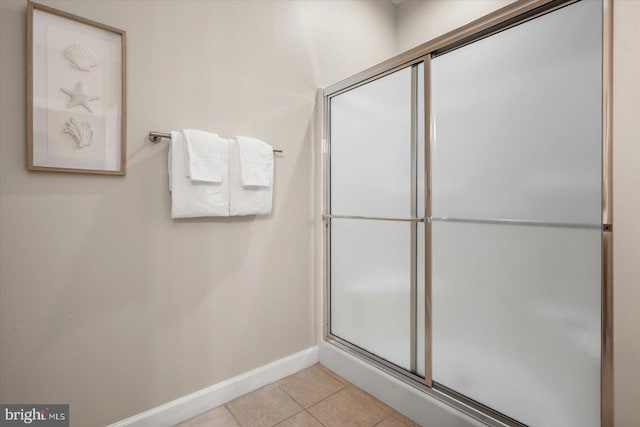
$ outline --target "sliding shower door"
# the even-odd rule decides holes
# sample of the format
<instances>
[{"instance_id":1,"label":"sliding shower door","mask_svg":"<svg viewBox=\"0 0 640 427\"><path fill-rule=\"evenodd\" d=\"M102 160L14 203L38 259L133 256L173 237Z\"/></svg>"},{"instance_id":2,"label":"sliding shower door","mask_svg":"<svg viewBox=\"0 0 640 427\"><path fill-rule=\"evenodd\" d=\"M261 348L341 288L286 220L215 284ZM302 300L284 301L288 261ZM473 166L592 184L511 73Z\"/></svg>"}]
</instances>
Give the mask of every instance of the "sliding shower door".
<instances>
[{"instance_id":1,"label":"sliding shower door","mask_svg":"<svg viewBox=\"0 0 640 427\"><path fill-rule=\"evenodd\" d=\"M526 425L532 427L612 427L611 198L610 73L611 1L589 0L545 2L516 2L495 16L417 48L374 68L325 90L329 143L325 158L327 195L325 210L329 338L377 365L405 375L399 377L425 384L424 392L492 425ZM472 36L470 29L484 28Z\"/></svg>"},{"instance_id":2,"label":"sliding shower door","mask_svg":"<svg viewBox=\"0 0 640 427\"><path fill-rule=\"evenodd\" d=\"M411 372L420 373L424 371L424 360L417 361L418 334L424 335L424 306L417 304L418 294L424 295L424 273L418 278L424 262L417 259L418 247L424 247L424 229L417 224L424 215L424 198L421 191L424 178L424 162L418 162L418 153L424 153L424 138L418 138L418 127L424 123L418 120L418 80L423 80L423 68L415 65L400 70L332 97L330 104L330 213L328 223L330 231L330 334L347 344ZM417 325L419 316L423 318L421 328Z\"/></svg>"},{"instance_id":3,"label":"sliding shower door","mask_svg":"<svg viewBox=\"0 0 640 427\"><path fill-rule=\"evenodd\" d=\"M433 58L431 64L432 277L433 381L528 425L548 427L600 426L601 291L602 81L602 3L595 1L581 1Z\"/></svg>"}]
</instances>

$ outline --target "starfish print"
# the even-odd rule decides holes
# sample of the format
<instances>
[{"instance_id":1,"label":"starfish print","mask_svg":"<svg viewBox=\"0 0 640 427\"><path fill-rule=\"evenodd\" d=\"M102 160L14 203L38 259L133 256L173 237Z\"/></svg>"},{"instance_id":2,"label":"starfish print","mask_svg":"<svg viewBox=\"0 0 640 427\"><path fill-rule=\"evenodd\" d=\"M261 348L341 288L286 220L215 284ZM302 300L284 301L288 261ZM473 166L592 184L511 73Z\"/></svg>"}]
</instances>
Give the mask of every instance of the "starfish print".
<instances>
[{"instance_id":1,"label":"starfish print","mask_svg":"<svg viewBox=\"0 0 640 427\"><path fill-rule=\"evenodd\" d=\"M66 88L60 88L62 92L63 92L70 97L70 99L67 105L67 108L72 108L76 106L81 105L87 109L88 111L93 113L93 109L91 107L90 102L101 98L98 96L90 96L84 91L83 82L79 81L76 85L74 90L64 89Z\"/></svg>"}]
</instances>

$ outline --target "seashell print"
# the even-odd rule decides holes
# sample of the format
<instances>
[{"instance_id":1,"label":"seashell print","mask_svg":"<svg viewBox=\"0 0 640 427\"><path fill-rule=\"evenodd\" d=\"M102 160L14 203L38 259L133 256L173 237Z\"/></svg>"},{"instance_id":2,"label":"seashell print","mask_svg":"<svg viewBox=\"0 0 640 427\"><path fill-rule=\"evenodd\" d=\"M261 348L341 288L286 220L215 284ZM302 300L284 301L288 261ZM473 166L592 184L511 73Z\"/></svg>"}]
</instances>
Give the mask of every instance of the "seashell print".
<instances>
[{"instance_id":1,"label":"seashell print","mask_svg":"<svg viewBox=\"0 0 640 427\"><path fill-rule=\"evenodd\" d=\"M63 55L65 59L71 63L73 67L79 70L90 72L94 70L97 66L97 59L96 55L92 49L82 44L70 44L64 50Z\"/></svg>"},{"instance_id":2,"label":"seashell print","mask_svg":"<svg viewBox=\"0 0 640 427\"><path fill-rule=\"evenodd\" d=\"M78 148L84 148L90 145L92 141L94 134L94 130L91 124L87 122L80 123L73 118L71 118L65 125L63 132L71 135L77 144Z\"/></svg>"}]
</instances>

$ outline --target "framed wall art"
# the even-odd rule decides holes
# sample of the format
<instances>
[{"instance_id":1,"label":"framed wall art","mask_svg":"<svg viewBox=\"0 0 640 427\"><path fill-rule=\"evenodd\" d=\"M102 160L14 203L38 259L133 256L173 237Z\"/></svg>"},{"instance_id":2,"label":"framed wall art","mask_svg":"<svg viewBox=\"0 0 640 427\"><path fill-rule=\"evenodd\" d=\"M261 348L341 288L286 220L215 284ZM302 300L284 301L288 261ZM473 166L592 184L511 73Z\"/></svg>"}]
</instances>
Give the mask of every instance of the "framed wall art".
<instances>
[{"instance_id":1,"label":"framed wall art","mask_svg":"<svg viewBox=\"0 0 640 427\"><path fill-rule=\"evenodd\" d=\"M29 1L27 11L27 170L42 171L124 175L126 170L126 84L125 61L126 32L112 27Z\"/></svg>"}]
</instances>

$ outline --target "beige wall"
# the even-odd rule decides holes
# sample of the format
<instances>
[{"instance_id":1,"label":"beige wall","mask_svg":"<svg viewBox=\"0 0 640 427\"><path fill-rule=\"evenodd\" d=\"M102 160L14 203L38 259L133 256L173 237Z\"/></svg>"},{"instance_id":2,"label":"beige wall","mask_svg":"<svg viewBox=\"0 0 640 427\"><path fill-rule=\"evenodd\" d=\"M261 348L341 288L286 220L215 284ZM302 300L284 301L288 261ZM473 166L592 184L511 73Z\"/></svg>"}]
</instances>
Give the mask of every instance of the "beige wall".
<instances>
[{"instance_id":1,"label":"beige wall","mask_svg":"<svg viewBox=\"0 0 640 427\"><path fill-rule=\"evenodd\" d=\"M640 0L614 0L614 231L614 291L615 395L616 427L636 427L640 419L640 343L640 250L640 26ZM510 0L428 0L402 2L397 8L397 53L401 52L462 25L511 2Z\"/></svg>"},{"instance_id":2,"label":"beige wall","mask_svg":"<svg viewBox=\"0 0 640 427\"><path fill-rule=\"evenodd\" d=\"M313 270L317 213L314 203L314 99L317 87L325 86L392 56L395 48L394 6L384 1L48 1L43 3L127 30L128 116L127 174L125 178L26 172L25 162L25 1L1 0L0 5L0 373L0 403L70 403L73 426L96 426L119 420L314 345L316 340ZM238 134L258 136L286 152L277 158L273 215L264 217L171 221L166 162L167 141L154 145L145 139L149 130L167 131L185 127L208 129L227 137Z\"/></svg>"},{"instance_id":3,"label":"beige wall","mask_svg":"<svg viewBox=\"0 0 640 427\"><path fill-rule=\"evenodd\" d=\"M405 51L475 20L513 2L515 0L405 0L398 5L396 13L396 40L398 53Z\"/></svg>"},{"instance_id":4,"label":"beige wall","mask_svg":"<svg viewBox=\"0 0 640 427\"><path fill-rule=\"evenodd\" d=\"M614 4L614 83L613 100L614 116L613 120L614 176L614 348L616 427L634 427L640 424L640 232L640 26L640 0L617 0Z\"/></svg>"}]
</instances>

